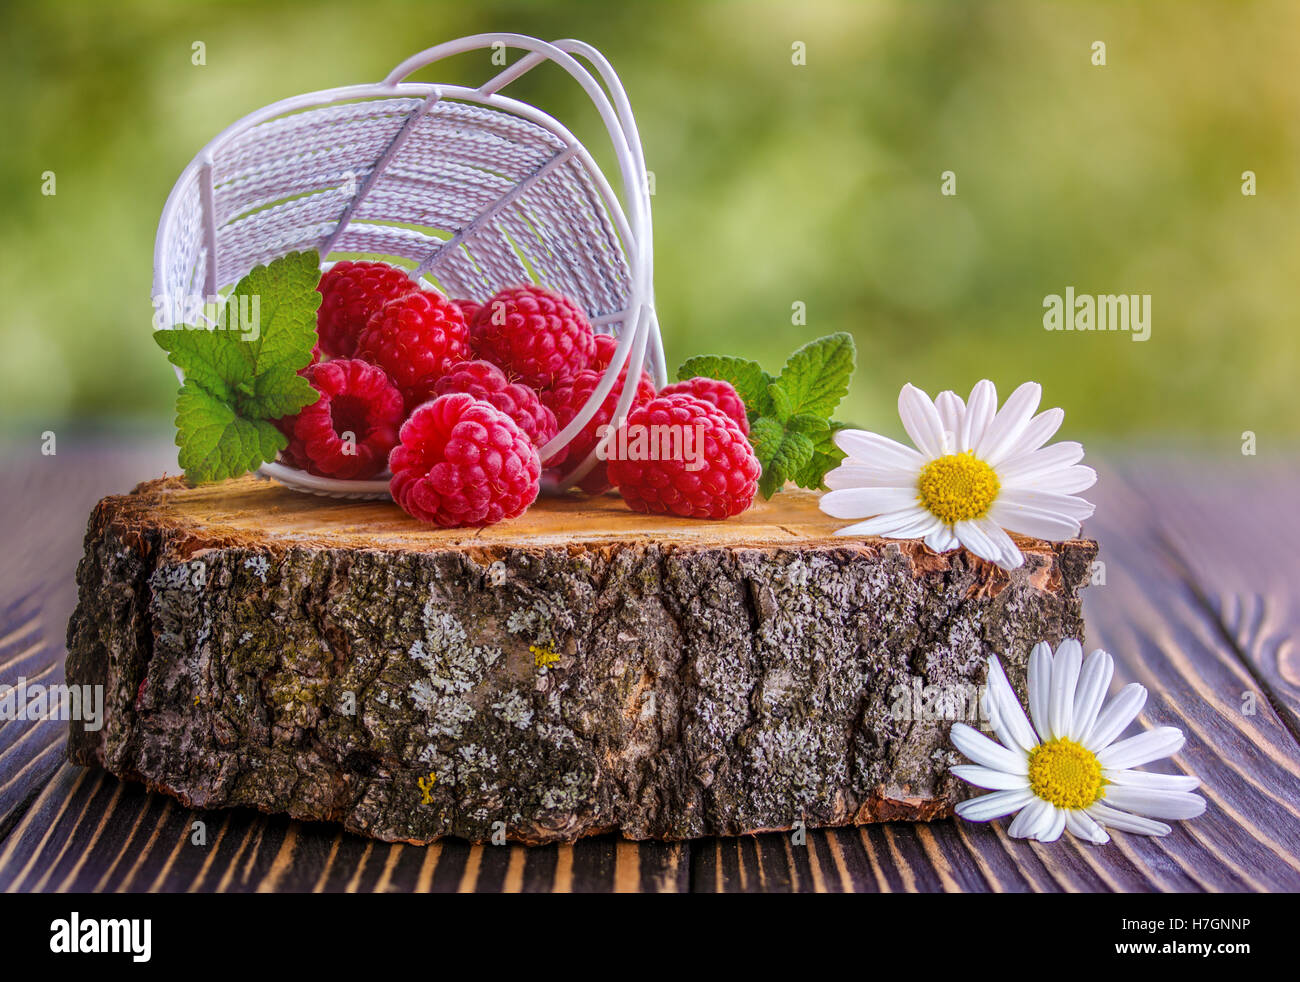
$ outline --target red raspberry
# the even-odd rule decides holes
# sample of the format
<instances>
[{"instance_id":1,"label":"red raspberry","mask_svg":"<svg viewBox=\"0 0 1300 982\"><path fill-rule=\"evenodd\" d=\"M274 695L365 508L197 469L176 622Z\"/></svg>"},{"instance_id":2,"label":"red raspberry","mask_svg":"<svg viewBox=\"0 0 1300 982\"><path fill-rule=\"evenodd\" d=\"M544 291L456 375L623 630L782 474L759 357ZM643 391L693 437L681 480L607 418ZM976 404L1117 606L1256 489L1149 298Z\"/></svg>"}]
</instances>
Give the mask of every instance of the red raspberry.
<instances>
[{"instance_id":1,"label":"red raspberry","mask_svg":"<svg viewBox=\"0 0 1300 982\"><path fill-rule=\"evenodd\" d=\"M410 516L445 527L482 526L519 516L535 499L539 491L540 465L536 447L510 417L487 402L462 392L439 397L418 407L400 430L400 443L391 453L389 463L393 476L389 486L394 499Z\"/></svg>"},{"instance_id":2,"label":"red raspberry","mask_svg":"<svg viewBox=\"0 0 1300 982\"><path fill-rule=\"evenodd\" d=\"M682 393L692 395L718 407L739 425L743 434L748 435L749 426L745 404L729 382L705 377L695 377L665 386L658 394L662 396Z\"/></svg>"},{"instance_id":3,"label":"red raspberry","mask_svg":"<svg viewBox=\"0 0 1300 982\"><path fill-rule=\"evenodd\" d=\"M542 393L542 402L554 411L559 431L563 429L586 403L603 377L603 373L587 369L580 372L571 380ZM564 453L547 462L548 466L556 466L565 459L579 464L598 443L600 428L610 424L626 379L624 371L593 417L572 440ZM592 470L578 483L578 487L589 494L600 494L611 486L606 474L605 462L598 460ZM629 411L652 400L656 394L649 375L643 372Z\"/></svg>"},{"instance_id":4,"label":"red raspberry","mask_svg":"<svg viewBox=\"0 0 1300 982\"><path fill-rule=\"evenodd\" d=\"M602 374L604 370L608 368L612 361L618 344L618 339L610 335L595 335L596 349L590 368ZM649 372L643 369L641 377L643 385L649 385L652 392L654 388L653 380ZM625 364L620 373L621 380L626 378L628 364Z\"/></svg>"},{"instance_id":5,"label":"red raspberry","mask_svg":"<svg viewBox=\"0 0 1300 982\"><path fill-rule=\"evenodd\" d=\"M404 271L381 262L343 261L337 263L324 273L317 288L323 298L317 313L317 327L320 349L327 357L352 358L356 353L358 336L374 313L387 302L417 290L419 286Z\"/></svg>"},{"instance_id":6,"label":"red raspberry","mask_svg":"<svg viewBox=\"0 0 1300 982\"><path fill-rule=\"evenodd\" d=\"M283 418L277 424L289 439L289 446L280 454L284 463L320 476L344 479L364 479L372 477L384 469L389 453L398 442L398 429L404 417L403 398L382 370L356 359L338 359L312 365L301 373L320 394L319 400L292 416Z\"/></svg>"},{"instance_id":7,"label":"red raspberry","mask_svg":"<svg viewBox=\"0 0 1300 982\"><path fill-rule=\"evenodd\" d=\"M607 368L612 360L618 345L618 338L605 334L595 335L594 344L595 342L594 353L589 367L598 370Z\"/></svg>"},{"instance_id":8,"label":"red raspberry","mask_svg":"<svg viewBox=\"0 0 1300 982\"><path fill-rule=\"evenodd\" d=\"M734 420L714 405L685 393L657 397L629 414L626 457L632 457L639 431L655 437L644 444L661 450L670 437L678 449L680 459L610 459L607 472L629 506L636 511L720 520L743 512L753 502L761 467L748 441ZM683 434L693 432L688 453ZM653 427L675 427L658 431Z\"/></svg>"},{"instance_id":9,"label":"red raspberry","mask_svg":"<svg viewBox=\"0 0 1300 982\"><path fill-rule=\"evenodd\" d=\"M572 377L589 366L595 350L594 334L585 314L569 299L540 286L526 285L500 291L479 310L471 326L471 339L476 352L527 384L538 389L549 388Z\"/></svg>"},{"instance_id":10,"label":"red raspberry","mask_svg":"<svg viewBox=\"0 0 1300 982\"><path fill-rule=\"evenodd\" d=\"M483 305L476 301L468 299L453 299L450 301L460 309L467 325L471 324L474 318Z\"/></svg>"},{"instance_id":11,"label":"red raspberry","mask_svg":"<svg viewBox=\"0 0 1300 982\"><path fill-rule=\"evenodd\" d=\"M427 291L417 291L390 301L374 314L358 338L357 356L385 370L404 396L408 412L431 397L434 383L454 365L471 358L465 322L459 308L438 294Z\"/></svg>"},{"instance_id":12,"label":"red raspberry","mask_svg":"<svg viewBox=\"0 0 1300 982\"><path fill-rule=\"evenodd\" d=\"M500 368L488 361L479 360L458 364L434 383L433 395L463 392L489 403L509 416L539 449L557 434L557 423L553 411L542 404L536 391L520 382L512 383Z\"/></svg>"}]
</instances>

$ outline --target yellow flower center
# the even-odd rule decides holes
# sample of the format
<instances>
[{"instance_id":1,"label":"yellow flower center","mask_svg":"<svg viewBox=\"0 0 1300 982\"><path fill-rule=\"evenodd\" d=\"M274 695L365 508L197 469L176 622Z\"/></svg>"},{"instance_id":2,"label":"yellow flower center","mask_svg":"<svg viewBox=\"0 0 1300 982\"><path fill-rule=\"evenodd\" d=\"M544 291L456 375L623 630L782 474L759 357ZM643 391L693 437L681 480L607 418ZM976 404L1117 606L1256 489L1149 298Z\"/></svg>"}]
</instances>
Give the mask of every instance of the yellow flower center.
<instances>
[{"instance_id":1,"label":"yellow flower center","mask_svg":"<svg viewBox=\"0 0 1300 982\"><path fill-rule=\"evenodd\" d=\"M918 478L918 500L926 509L949 525L957 522L981 518L987 514L1000 491L1000 483L993 468L973 455L970 450L959 454L949 454L932 460L923 467Z\"/></svg>"},{"instance_id":2,"label":"yellow flower center","mask_svg":"<svg viewBox=\"0 0 1300 982\"><path fill-rule=\"evenodd\" d=\"M1082 810L1103 797L1104 782L1097 756L1078 743L1067 739L1057 739L1037 746L1028 754L1028 774L1031 791L1040 798L1062 808Z\"/></svg>"}]
</instances>

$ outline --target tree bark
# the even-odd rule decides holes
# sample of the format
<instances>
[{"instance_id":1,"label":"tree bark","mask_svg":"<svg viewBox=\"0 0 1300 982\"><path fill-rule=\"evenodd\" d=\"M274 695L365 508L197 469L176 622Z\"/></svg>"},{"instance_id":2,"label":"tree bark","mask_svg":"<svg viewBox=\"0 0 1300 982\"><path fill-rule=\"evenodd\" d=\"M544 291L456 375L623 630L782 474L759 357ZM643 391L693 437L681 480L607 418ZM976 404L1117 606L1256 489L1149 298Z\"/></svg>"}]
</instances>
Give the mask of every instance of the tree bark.
<instances>
[{"instance_id":1,"label":"tree bark","mask_svg":"<svg viewBox=\"0 0 1300 982\"><path fill-rule=\"evenodd\" d=\"M106 687L103 728L71 724L69 755L203 808L241 806L336 823L379 840L425 842L447 835L541 843L615 830L627 837L668 839L945 816L967 792L946 770L961 759L946 740L952 718L972 719L987 655L998 654L1022 695L1025 662L1033 642L1083 636L1078 592L1087 581L1096 543L1020 541L1027 564L1010 575L961 551L936 556L919 543L835 538L812 493L787 491L728 523L704 523L636 515L617 498L542 500L520 520L483 530L432 530L385 503L347 503L301 495L253 478L193 489L173 477L100 502L90 518L69 635L68 681Z\"/></svg>"}]
</instances>

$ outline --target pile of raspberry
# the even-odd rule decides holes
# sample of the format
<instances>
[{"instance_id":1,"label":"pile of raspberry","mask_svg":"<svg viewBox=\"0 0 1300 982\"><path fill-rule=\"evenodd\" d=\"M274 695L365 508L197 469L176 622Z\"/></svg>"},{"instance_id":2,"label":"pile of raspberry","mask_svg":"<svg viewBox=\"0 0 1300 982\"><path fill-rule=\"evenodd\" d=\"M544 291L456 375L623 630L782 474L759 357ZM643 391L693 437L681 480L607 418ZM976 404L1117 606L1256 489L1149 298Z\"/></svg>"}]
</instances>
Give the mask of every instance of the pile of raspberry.
<instances>
[{"instance_id":1,"label":"pile of raspberry","mask_svg":"<svg viewBox=\"0 0 1300 982\"><path fill-rule=\"evenodd\" d=\"M347 261L334 264L321 278L316 360L301 373L320 395L316 402L278 424L289 442L281 461L315 475L350 480L372 479L388 470L393 500L415 519L445 527L483 526L520 516L538 496L543 474L558 477L564 464L581 491L595 495L616 487L628 505L637 511L716 519L737 515L752 504L760 468L748 441L746 407L729 383L697 377L656 391L649 373L642 371L628 399L622 429L614 430L619 403L629 383L626 365L611 384L604 378L618 351L618 339L595 333L581 306L559 293L531 284L504 289L484 302L446 297L417 283L403 270L382 262ZM564 445L543 459L540 452L560 434ZM608 389L593 411L587 406L601 387Z\"/></svg>"}]
</instances>

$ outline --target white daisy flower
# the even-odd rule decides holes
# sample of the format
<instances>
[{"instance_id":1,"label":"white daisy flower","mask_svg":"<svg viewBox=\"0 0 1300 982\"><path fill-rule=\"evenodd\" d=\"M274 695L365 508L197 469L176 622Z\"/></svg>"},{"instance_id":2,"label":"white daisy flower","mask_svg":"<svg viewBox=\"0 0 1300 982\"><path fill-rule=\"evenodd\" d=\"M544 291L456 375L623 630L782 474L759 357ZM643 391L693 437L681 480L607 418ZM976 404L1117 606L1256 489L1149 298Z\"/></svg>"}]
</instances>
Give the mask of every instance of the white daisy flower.
<instances>
[{"instance_id":1,"label":"white daisy flower","mask_svg":"<svg viewBox=\"0 0 1300 982\"><path fill-rule=\"evenodd\" d=\"M969 783L994 792L959 803L955 812L968 821L982 822L1017 813L1007 832L1013 837L1054 842L1066 828L1077 837L1099 845L1110 841L1106 828L1148 835L1166 835L1171 827L1155 819L1183 820L1203 814L1205 799L1191 792L1201 784L1196 776L1147 773L1132 768L1176 753L1186 741L1178 727L1161 727L1115 742L1144 706L1148 691L1138 683L1128 684L1103 710L1103 701L1113 674L1113 658L1098 648L1083 662L1081 644L1075 640L1064 640L1054 656L1045 641L1034 647L1027 670L1031 727L996 657L989 658L988 682L983 705L1000 744L962 723L952 725L951 742L975 764L953 766L950 772Z\"/></svg>"},{"instance_id":2,"label":"white daisy flower","mask_svg":"<svg viewBox=\"0 0 1300 982\"><path fill-rule=\"evenodd\" d=\"M1081 522L1093 514L1094 505L1074 495L1096 483L1095 470L1079 464L1085 452L1077 441L1044 445L1063 423L1064 411L1054 407L1036 415L1042 387L1030 381L1018 387L999 411L993 382L984 379L973 386L968 403L949 390L934 399L908 383L902 388L898 403L901 420L916 450L872 432L845 428L834 439L848 458L825 476L828 491L820 499L821 510L836 518L868 520L837 530L838 535L920 538L936 553L962 547L1008 570L1021 566L1024 557L1006 531L1049 540L1061 540L1078 536Z\"/></svg>"}]
</instances>

